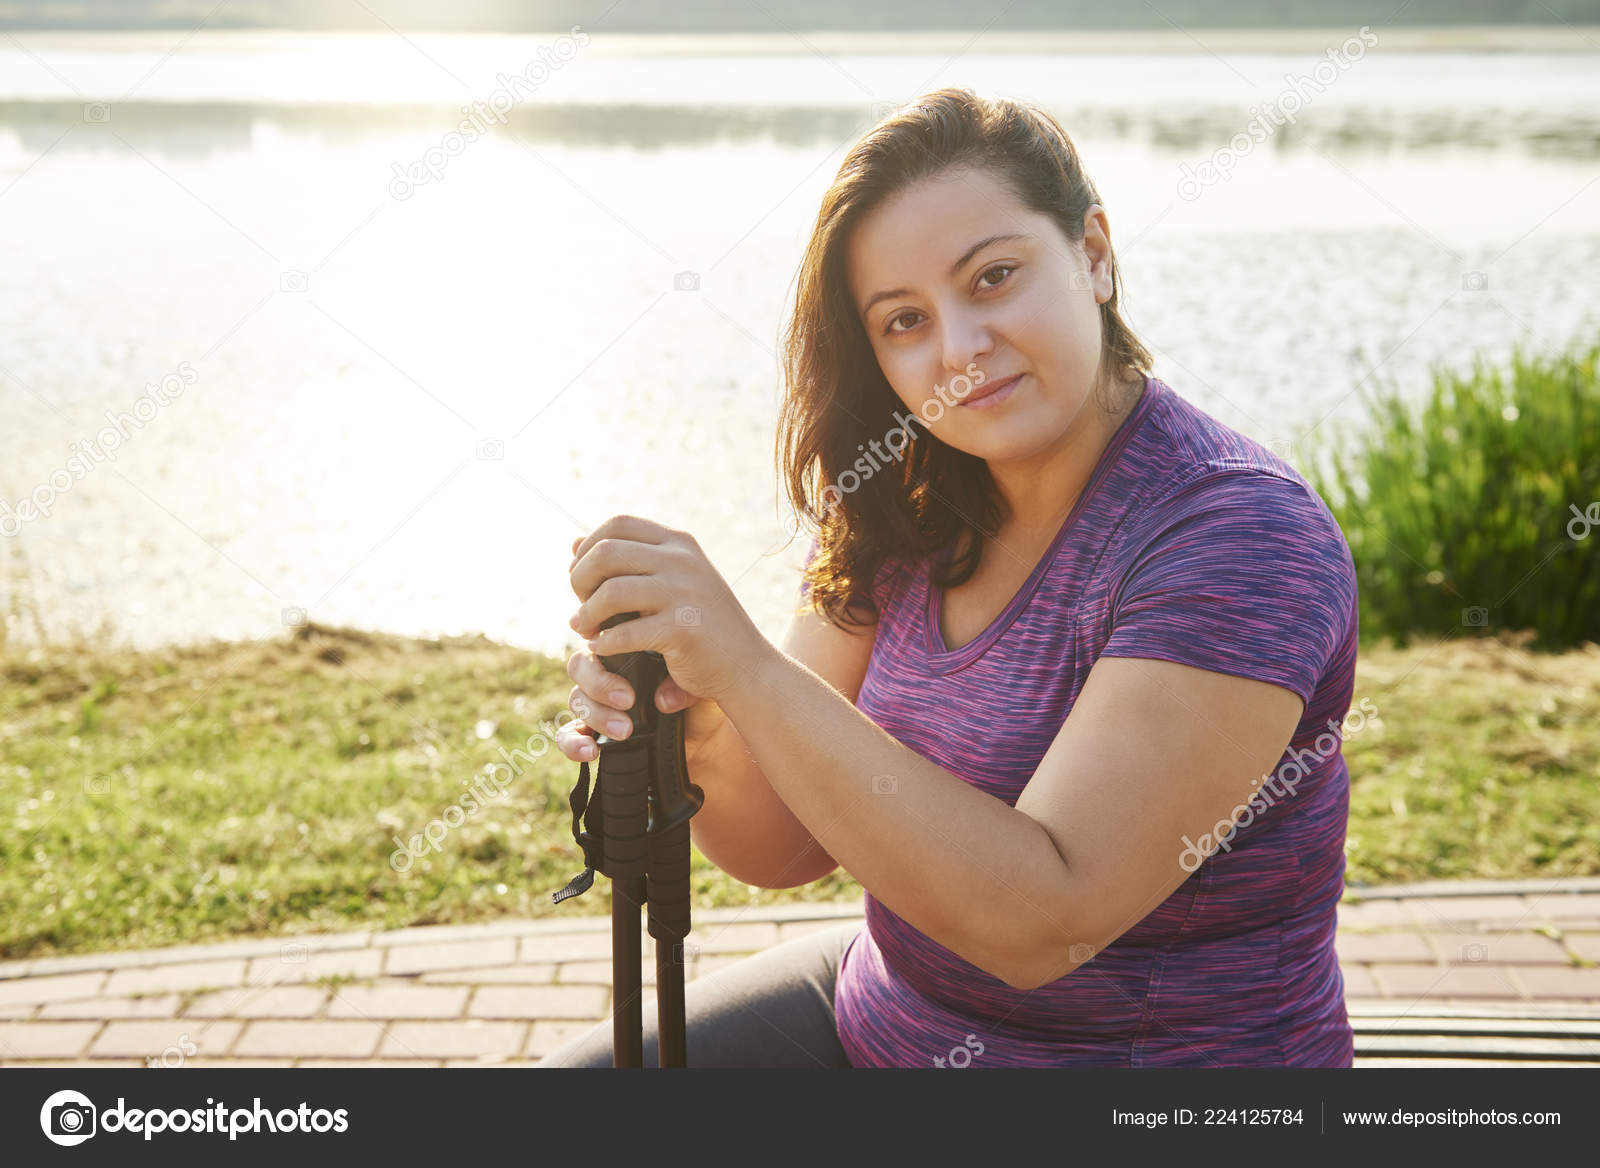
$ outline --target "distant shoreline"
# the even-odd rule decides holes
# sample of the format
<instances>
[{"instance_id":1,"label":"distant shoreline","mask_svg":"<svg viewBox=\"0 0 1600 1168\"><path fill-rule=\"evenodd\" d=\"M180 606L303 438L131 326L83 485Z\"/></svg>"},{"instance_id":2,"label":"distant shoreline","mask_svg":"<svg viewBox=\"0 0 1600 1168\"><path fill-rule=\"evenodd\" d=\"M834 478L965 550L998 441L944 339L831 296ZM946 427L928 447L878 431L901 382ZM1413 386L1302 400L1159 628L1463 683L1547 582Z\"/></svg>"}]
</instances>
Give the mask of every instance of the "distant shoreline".
<instances>
[{"instance_id":1,"label":"distant shoreline","mask_svg":"<svg viewBox=\"0 0 1600 1168\"><path fill-rule=\"evenodd\" d=\"M1122 53L1137 54L1268 53L1320 53L1356 34L1358 26L1294 29L1084 30L839 32L800 30L793 34L685 34L595 33L586 52L610 56L677 55L877 55ZM1544 52L1600 53L1600 25L1518 26L1376 27L1377 50L1392 52ZM28 28L0 22L0 32L20 34L29 48L125 46L145 40L164 50L171 48L175 29L102 30ZM366 39L383 33L339 31L262 29L201 30L185 40L185 47L335 38ZM542 41L568 30L564 28L547 33L407 32L413 41L515 38Z\"/></svg>"}]
</instances>

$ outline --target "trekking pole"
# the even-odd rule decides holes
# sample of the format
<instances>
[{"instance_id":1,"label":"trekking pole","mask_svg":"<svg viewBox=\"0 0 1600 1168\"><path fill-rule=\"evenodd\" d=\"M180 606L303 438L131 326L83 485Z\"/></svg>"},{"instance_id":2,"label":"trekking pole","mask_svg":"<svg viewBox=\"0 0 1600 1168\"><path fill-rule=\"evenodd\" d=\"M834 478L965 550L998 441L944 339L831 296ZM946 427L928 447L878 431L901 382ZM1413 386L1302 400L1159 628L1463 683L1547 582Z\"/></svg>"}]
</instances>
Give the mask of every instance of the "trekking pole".
<instances>
[{"instance_id":1,"label":"trekking pole","mask_svg":"<svg viewBox=\"0 0 1600 1168\"><path fill-rule=\"evenodd\" d=\"M688 780L682 712L662 713L655 706L655 692L667 675L664 658L657 652L635 651L600 657L606 669L625 678L636 698L629 712L632 731L621 741L600 737L594 792L590 796L588 762L580 763L580 779L570 798L574 837L585 853L586 870L553 896L556 904L588 890L596 870L612 879L613 992L614 1067L642 1067L642 1033L640 906L649 903L648 928L656 943L659 1066L686 1067L683 943L690 929L690 820L703 803L703 791ZM640 614L619 613L602 624L604 629Z\"/></svg>"}]
</instances>

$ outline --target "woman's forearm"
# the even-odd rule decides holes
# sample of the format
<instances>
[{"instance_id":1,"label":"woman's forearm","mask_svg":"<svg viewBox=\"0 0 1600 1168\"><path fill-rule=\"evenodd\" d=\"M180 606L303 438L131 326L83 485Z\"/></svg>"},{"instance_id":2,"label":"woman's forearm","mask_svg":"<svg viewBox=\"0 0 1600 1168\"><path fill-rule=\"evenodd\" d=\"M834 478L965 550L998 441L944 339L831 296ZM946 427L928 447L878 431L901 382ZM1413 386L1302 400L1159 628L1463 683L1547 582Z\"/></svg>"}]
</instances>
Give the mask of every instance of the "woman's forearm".
<instances>
[{"instance_id":1,"label":"woman's forearm","mask_svg":"<svg viewBox=\"0 0 1600 1168\"><path fill-rule=\"evenodd\" d=\"M720 869L742 882L766 888L789 888L811 882L837 866L772 789L731 720L718 714L706 733L685 744L690 779L704 791L706 801L690 821L691 837L696 847Z\"/></svg>"},{"instance_id":2,"label":"woman's forearm","mask_svg":"<svg viewBox=\"0 0 1600 1168\"><path fill-rule=\"evenodd\" d=\"M1070 923L1064 917L1066 867L1041 824L925 759L887 734L833 687L792 658L769 645L743 685L720 702L769 785L809 833L866 890L914 927L979 968L1020 987L1039 966L1040 937L1067 945Z\"/></svg>"}]
</instances>

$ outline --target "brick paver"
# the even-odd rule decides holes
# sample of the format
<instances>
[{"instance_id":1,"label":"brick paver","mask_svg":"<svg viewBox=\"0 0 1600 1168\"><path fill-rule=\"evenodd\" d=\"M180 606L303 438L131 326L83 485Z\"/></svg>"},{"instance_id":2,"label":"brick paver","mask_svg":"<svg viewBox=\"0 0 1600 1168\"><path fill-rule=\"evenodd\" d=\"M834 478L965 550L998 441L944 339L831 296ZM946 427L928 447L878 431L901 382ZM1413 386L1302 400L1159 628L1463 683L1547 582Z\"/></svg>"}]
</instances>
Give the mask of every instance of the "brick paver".
<instances>
[{"instance_id":1,"label":"brick paver","mask_svg":"<svg viewBox=\"0 0 1600 1168\"><path fill-rule=\"evenodd\" d=\"M1566 948L1583 960L1600 964L1600 933L1567 933L1564 939Z\"/></svg>"},{"instance_id":2,"label":"brick paver","mask_svg":"<svg viewBox=\"0 0 1600 1168\"><path fill-rule=\"evenodd\" d=\"M204 987L223 987L240 985L244 980L246 967L244 959L151 966L145 968L123 969L113 972L105 984L105 993L112 995L146 993Z\"/></svg>"},{"instance_id":3,"label":"brick paver","mask_svg":"<svg viewBox=\"0 0 1600 1168\"><path fill-rule=\"evenodd\" d=\"M385 972L391 976L433 970L505 965L515 962L517 941L513 938L499 938L485 941L463 941L434 945L395 945L388 950Z\"/></svg>"},{"instance_id":4,"label":"brick paver","mask_svg":"<svg viewBox=\"0 0 1600 1168\"><path fill-rule=\"evenodd\" d=\"M510 984L548 984L554 981L558 970L568 967L551 962L540 964L522 964L510 966L456 970L425 971L418 976L417 980L424 983L464 984L472 985L505 983Z\"/></svg>"},{"instance_id":5,"label":"brick paver","mask_svg":"<svg viewBox=\"0 0 1600 1168\"><path fill-rule=\"evenodd\" d=\"M415 1067L432 1068L447 1065L443 1060L431 1059L396 1059L386 1058L378 1060L309 1058L300 1060L296 1065L303 1067L344 1068L402 1068ZM280 1060L285 1063L290 1060Z\"/></svg>"},{"instance_id":6,"label":"brick paver","mask_svg":"<svg viewBox=\"0 0 1600 1168\"><path fill-rule=\"evenodd\" d=\"M1479 896L1475 897L1425 897L1411 900L1409 905L1419 921L1426 925L1456 921L1487 921L1502 922L1506 928L1519 921L1537 922L1541 918L1534 906L1534 900L1546 903L1557 898L1552 897L1532 898L1521 896Z\"/></svg>"},{"instance_id":7,"label":"brick paver","mask_svg":"<svg viewBox=\"0 0 1600 1168\"><path fill-rule=\"evenodd\" d=\"M612 961L608 960L565 962L558 967L558 979L561 984L596 984L610 986L614 978ZM648 954L646 960L641 963L640 976L641 984L651 986L656 983L654 959L653 954ZM689 963L685 970L685 982L692 980L699 961Z\"/></svg>"},{"instance_id":8,"label":"brick paver","mask_svg":"<svg viewBox=\"0 0 1600 1168\"><path fill-rule=\"evenodd\" d=\"M247 977L250 984L265 985L304 983L333 978L372 978L378 976L382 966L384 949L370 949L312 953L286 960L280 957L261 957L250 962Z\"/></svg>"},{"instance_id":9,"label":"brick paver","mask_svg":"<svg viewBox=\"0 0 1600 1168\"><path fill-rule=\"evenodd\" d=\"M303 1018L313 1017L321 1010L329 995L327 990L306 986L246 986L195 995L185 1012L188 1017L272 1018L276 1017Z\"/></svg>"},{"instance_id":10,"label":"brick paver","mask_svg":"<svg viewBox=\"0 0 1600 1168\"><path fill-rule=\"evenodd\" d=\"M1336 947L1342 967L1357 962L1367 963L1378 962L1435 962L1435 955L1421 935L1413 933L1392 931L1377 933L1342 933L1336 936Z\"/></svg>"},{"instance_id":11,"label":"brick paver","mask_svg":"<svg viewBox=\"0 0 1600 1168\"><path fill-rule=\"evenodd\" d=\"M106 979L105 972L83 973L0 981L0 1006L11 1007L83 998L96 995Z\"/></svg>"},{"instance_id":12,"label":"brick paver","mask_svg":"<svg viewBox=\"0 0 1600 1168\"><path fill-rule=\"evenodd\" d=\"M1369 967L1369 971L1388 996L1413 998L1474 997L1505 999L1519 999L1525 996L1519 985L1510 978L1507 967L1483 965L1421 965L1376 964Z\"/></svg>"},{"instance_id":13,"label":"brick paver","mask_svg":"<svg viewBox=\"0 0 1600 1168\"><path fill-rule=\"evenodd\" d=\"M473 1017L503 1019L597 1020L606 1014L610 996L610 986L551 985L547 986L484 986L477 990L469 1012Z\"/></svg>"},{"instance_id":14,"label":"brick paver","mask_svg":"<svg viewBox=\"0 0 1600 1168\"><path fill-rule=\"evenodd\" d=\"M493 1022L472 1020L468 1021L420 1021L396 1022L389 1030L380 1053L384 1057L407 1057L411 1058L479 1056L510 1052L521 1054L529 1028L528 1022Z\"/></svg>"},{"instance_id":15,"label":"brick paver","mask_svg":"<svg viewBox=\"0 0 1600 1168\"><path fill-rule=\"evenodd\" d=\"M778 943L779 933L776 923L765 921L742 921L728 924L696 924L684 942L687 951L705 954L741 954L763 950Z\"/></svg>"},{"instance_id":16,"label":"brick paver","mask_svg":"<svg viewBox=\"0 0 1600 1168\"><path fill-rule=\"evenodd\" d=\"M1600 1000L1600 970L1593 968L1555 967L1519 967L1510 971L1525 987L1530 997L1587 1000Z\"/></svg>"},{"instance_id":17,"label":"brick paver","mask_svg":"<svg viewBox=\"0 0 1600 1168\"><path fill-rule=\"evenodd\" d=\"M1344 982L1346 1000L1361 998L1374 998L1382 995L1368 968L1358 965L1341 965L1341 972Z\"/></svg>"},{"instance_id":18,"label":"brick paver","mask_svg":"<svg viewBox=\"0 0 1600 1168\"><path fill-rule=\"evenodd\" d=\"M288 1021L252 1021L236 1045L235 1053L242 1055L275 1056L321 1056L367 1058L374 1054L383 1035L383 1023L367 1020Z\"/></svg>"},{"instance_id":19,"label":"brick paver","mask_svg":"<svg viewBox=\"0 0 1600 1168\"><path fill-rule=\"evenodd\" d=\"M202 1054L209 1058L227 1055L243 1024L235 1020L221 1019L192 1023L182 1019L162 1020L118 1020L107 1023L90 1048L89 1054L94 1057L135 1057L155 1060L170 1068Z\"/></svg>"},{"instance_id":20,"label":"brick paver","mask_svg":"<svg viewBox=\"0 0 1600 1168\"><path fill-rule=\"evenodd\" d=\"M0 1065L144 1067L151 1058L171 1066L382 1066L514 1067L534 1065L550 1051L609 1018L612 994L610 918L569 917L250 941L0 963ZM1505 1009L1515 1018L1600 1008L1600 879L1502 884L1475 882L1350 891L1340 909L1336 945L1351 1013L1396 1011L1413 1018L1454 1009ZM860 905L792 905L698 912L686 944L685 978L692 982L716 976L754 952L820 930L861 925ZM654 940L642 935L641 984L653 1004Z\"/></svg>"},{"instance_id":21,"label":"brick paver","mask_svg":"<svg viewBox=\"0 0 1600 1168\"><path fill-rule=\"evenodd\" d=\"M526 1051L527 1058L538 1060L563 1045L572 1038L585 1033L599 1021L556 1021L538 1020L534 1024Z\"/></svg>"},{"instance_id":22,"label":"brick paver","mask_svg":"<svg viewBox=\"0 0 1600 1168\"><path fill-rule=\"evenodd\" d=\"M521 961L525 963L536 962L565 963L598 960L610 961L613 954L610 931L594 931L546 937L524 937L521 943Z\"/></svg>"},{"instance_id":23,"label":"brick paver","mask_svg":"<svg viewBox=\"0 0 1600 1168\"><path fill-rule=\"evenodd\" d=\"M98 1022L39 1021L35 1022L0 1022L0 1058L8 1062L39 1058L73 1057L82 1053L102 1024Z\"/></svg>"},{"instance_id":24,"label":"brick paver","mask_svg":"<svg viewBox=\"0 0 1600 1168\"><path fill-rule=\"evenodd\" d=\"M403 985L387 983L374 986L347 986L335 991L326 1016L333 1018L412 1019L419 1018L453 1018L461 1014L471 989L467 986Z\"/></svg>"},{"instance_id":25,"label":"brick paver","mask_svg":"<svg viewBox=\"0 0 1600 1168\"><path fill-rule=\"evenodd\" d=\"M99 997L49 1003L39 1009L38 1018L45 1019L171 1018L177 1015L182 998L176 993L141 997Z\"/></svg>"},{"instance_id":26,"label":"brick paver","mask_svg":"<svg viewBox=\"0 0 1600 1168\"><path fill-rule=\"evenodd\" d=\"M1528 964L1571 965L1571 958L1562 943L1540 933L1506 932L1493 929L1482 933L1425 934L1426 939L1438 952L1441 959L1448 964L1480 963L1521 965Z\"/></svg>"}]
</instances>

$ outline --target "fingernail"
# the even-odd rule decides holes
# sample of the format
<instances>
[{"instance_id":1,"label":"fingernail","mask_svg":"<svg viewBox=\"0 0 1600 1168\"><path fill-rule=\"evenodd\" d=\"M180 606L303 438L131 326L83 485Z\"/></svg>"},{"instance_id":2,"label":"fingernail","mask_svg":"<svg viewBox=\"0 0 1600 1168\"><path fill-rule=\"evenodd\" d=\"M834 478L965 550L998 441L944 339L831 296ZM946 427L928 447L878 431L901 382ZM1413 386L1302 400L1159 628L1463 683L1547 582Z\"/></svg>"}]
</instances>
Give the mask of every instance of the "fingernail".
<instances>
[{"instance_id":1,"label":"fingernail","mask_svg":"<svg viewBox=\"0 0 1600 1168\"><path fill-rule=\"evenodd\" d=\"M581 757L588 758L594 758L597 753L597 746L592 743L580 747L579 753Z\"/></svg>"},{"instance_id":2,"label":"fingernail","mask_svg":"<svg viewBox=\"0 0 1600 1168\"><path fill-rule=\"evenodd\" d=\"M607 733L613 737L624 737L631 729L631 721L619 718L608 720L607 725Z\"/></svg>"},{"instance_id":3,"label":"fingernail","mask_svg":"<svg viewBox=\"0 0 1600 1168\"><path fill-rule=\"evenodd\" d=\"M609 703L623 709L628 708L631 704L626 693L621 690L613 690L608 695L607 699Z\"/></svg>"}]
</instances>

